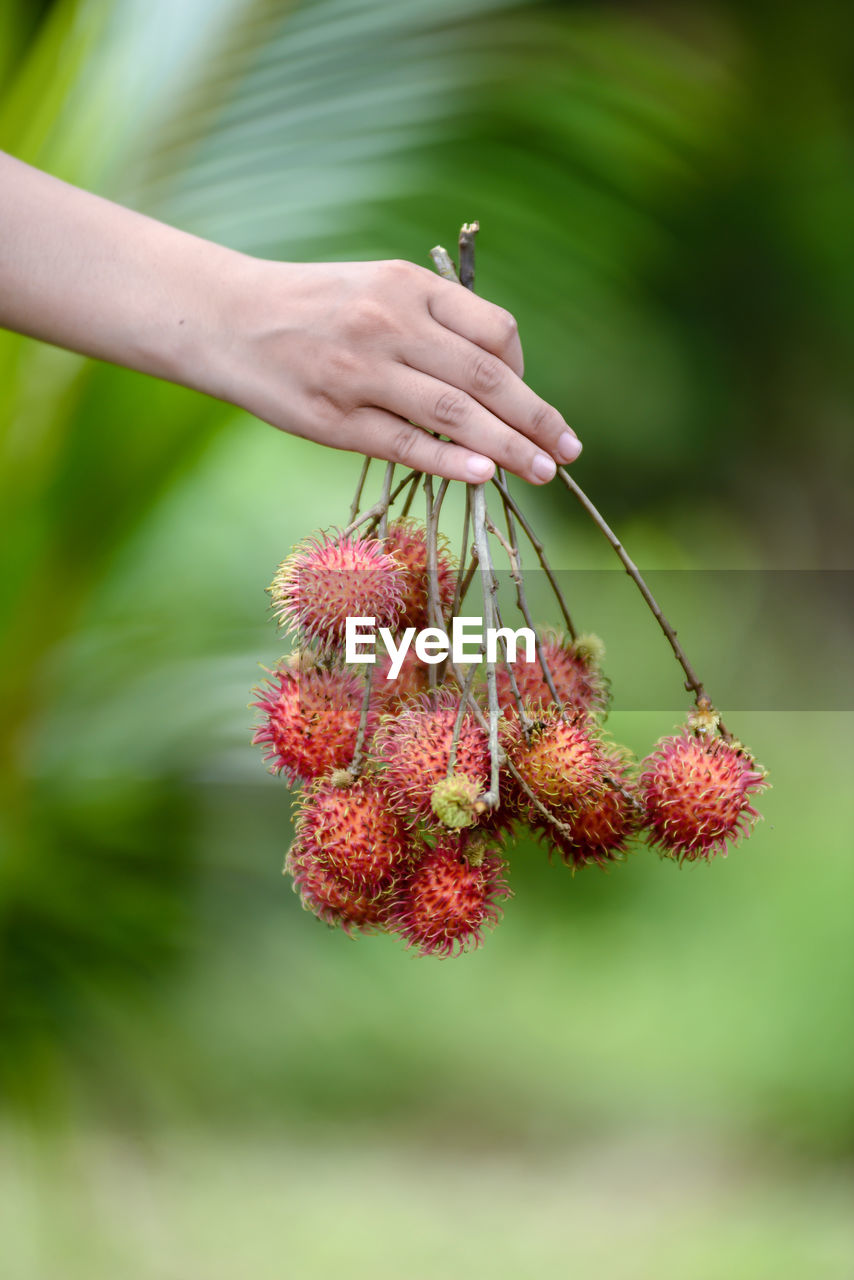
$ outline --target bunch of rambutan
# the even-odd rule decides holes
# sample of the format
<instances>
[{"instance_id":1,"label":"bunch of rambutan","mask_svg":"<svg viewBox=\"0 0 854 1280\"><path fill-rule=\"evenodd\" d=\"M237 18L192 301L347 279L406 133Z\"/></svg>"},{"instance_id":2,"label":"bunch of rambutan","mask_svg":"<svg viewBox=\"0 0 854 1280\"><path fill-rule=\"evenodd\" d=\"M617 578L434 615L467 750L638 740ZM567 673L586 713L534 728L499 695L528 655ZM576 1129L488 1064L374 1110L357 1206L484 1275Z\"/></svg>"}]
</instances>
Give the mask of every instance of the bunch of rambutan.
<instances>
[{"instance_id":1,"label":"bunch of rambutan","mask_svg":"<svg viewBox=\"0 0 854 1280\"><path fill-rule=\"evenodd\" d=\"M426 528L409 519L392 522L383 539L323 533L301 544L279 567L270 590L275 614L284 626L299 633L300 647L272 671L256 693L261 718L252 740L264 747L272 770L303 789L296 798L296 837L284 864L305 907L325 922L347 931L393 931L422 953L449 955L480 943L483 927L499 919L501 901L509 895L500 848L500 829L494 820L480 825L478 797L488 783L489 753L486 735L461 704L461 689L447 676L431 684L430 669L409 650L395 679L387 679L390 661L379 658L364 677L342 662L346 618L370 616L397 635L403 628L428 626ZM456 566L445 544L439 546L434 574L439 609L446 620L457 583ZM450 745L461 714L453 775L446 777Z\"/></svg>"},{"instance_id":2,"label":"bunch of rambutan","mask_svg":"<svg viewBox=\"0 0 854 1280\"><path fill-rule=\"evenodd\" d=\"M639 763L604 732L611 688L602 671L604 648L596 636L578 636L543 546L497 469L493 482L503 511L506 537L489 518L485 485L467 485L458 563L438 526L448 483L412 470L393 488L395 465L387 464L380 501L358 516L370 461L365 459L346 529L306 539L280 564L270 589L274 614L283 627L298 634L297 646L256 691L260 720L254 735L271 766L296 792L296 837L284 863L306 910L346 932L393 932L421 954L447 956L476 947L510 895L506 854L516 832L527 829L572 870L613 866L642 838L663 857L683 864L724 854L759 818L752 801L766 785L764 770L723 727L668 622L621 543L566 469L558 466L557 476L609 542L663 630L696 701L687 721ZM539 560L564 619L565 631L534 631L527 605L517 532L520 526ZM444 645L476 576L480 582L487 652L473 665ZM510 652L514 629L502 626L491 548L499 543L506 555L520 613L535 650L524 663ZM441 276L473 288L475 221L459 231L459 273L441 245L430 254ZM354 623L369 619L395 658L366 659L362 672L349 644ZM407 516L419 486L427 502L424 525ZM402 515L392 520L389 512L400 497ZM425 643L407 649L417 632Z\"/></svg>"},{"instance_id":3,"label":"bunch of rambutan","mask_svg":"<svg viewBox=\"0 0 854 1280\"><path fill-rule=\"evenodd\" d=\"M447 956L478 946L509 895L506 854L516 832L527 829L572 870L613 866L640 840L679 865L725 854L759 818L752 801L767 784L764 770L723 727L674 632L620 541L564 466L556 475L610 544L667 638L696 702L686 721L639 762L604 733L611 688L602 671L604 647L595 636L577 636L544 548L497 469L493 482L503 511L506 537L489 518L485 485L467 485L458 564L438 526L449 483L412 470L393 490L394 464L386 466L381 498L362 517L358 514L370 461L365 459L346 530L308 538L280 565L270 589L275 616L285 628L298 633L298 646L256 691L260 718L253 740L264 747L271 769L297 787L296 837L284 864L306 909L345 932L385 931L396 934L421 954ZM566 631L534 631L526 599L517 528L521 528L539 560L562 614ZM475 576L480 580L487 652L474 665L446 645ZM532 652L523 663L510 651L514 630L502 624L491 547L502 546ZM462 225L459 238L459 275L446 249L436 245L430 254L441 276L473 288L476 221ZM366 660L362 674L347 641L356 620L370 619L395 658ZM425 525L407 517L419 486L426 500ZM423 641L445 648L405 647L419 631ZM402 493L402 515L392 521L389 512Z\"/></svg>"},{"instance_id":4,"label":"bunch of rambutan","mask_svg":"<svg viewBox=\"0 0 854 1280\"><path fill-rule=\"evenodd\" d=\"M757 820L752 798L765 786L764 773L745 750L720 730L718 717L703 698L685 726L660 742L641 764L604 734L610 691L602 670L603 647L599 639L546 630L537 637L537 660L495 663L493 735L487 693L448 662L426 665L409 650L394 680L386 658L360 669L343 661L346 619L370 617L394 636L440 622L449 629L460 585L456 563L445 540L435 540L431 565L428 528L410 519L398 519L375 537L341 533L320 534L299 545L277 570L270 592L276 619L299 637L296 651L279 663L256 692L260 721L253 740L264 747L271 769L296 787L296 837L284 865L306 909L345 932L393 932L422 954L453 955L480 944L485 928L496 923L508 896L506 849L516 832L528 828L573 871L595 864L604 867L624 859L632 841L641 835L665 857L687 862L722 853Z\"/></svg>"}]
</instances>

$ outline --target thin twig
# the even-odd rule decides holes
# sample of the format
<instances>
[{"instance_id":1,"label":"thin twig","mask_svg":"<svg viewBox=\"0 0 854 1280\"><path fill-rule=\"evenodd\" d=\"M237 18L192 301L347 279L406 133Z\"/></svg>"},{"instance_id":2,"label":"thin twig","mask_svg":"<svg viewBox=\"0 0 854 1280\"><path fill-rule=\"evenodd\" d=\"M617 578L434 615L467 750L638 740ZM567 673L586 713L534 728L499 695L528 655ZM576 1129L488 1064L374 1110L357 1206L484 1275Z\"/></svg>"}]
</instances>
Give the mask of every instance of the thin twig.
<instances>
[{"instance_id":1,"label":"thin twig","mask_svg":"<svg viewBox=\"0 0 854 1280\"><path fill-rule=\"evenodd\" d=\"M413 472L409 490L404 502L399 518L404 519L408 516L422 474L421 472Z\"/></svg>"},{"instance_id":2,"label":"thin twig","mask_svg":"<svg viewBox=\"0 0 854 1280\"><path fill-rule=\"evenodd\" d=\"M506 639L502 634L501 639L504 655L504 663L510 683L519 719L526 741L530 742L530 734L533 723L525 711L512 663L509 659L509 652ZM517 587L517 604L521 581L521 570L518 549L504 537L491 520L487 519L487 530L496 537L504 549L509 561L511 576ZM508 523L508 535L513 539L514 531L511 514L506 511ZM503 621L500 609L496 601L495 610L499 628L503 628ZM536 631L534 631L536 645L538 639ZM501 474L500 467L497 472Z\"/></svg>"},{"instance_id":3,"label":"thin twig","mask_svg":"<svg viewBox=\"0 0 854 1280\"><path fill-rule=\"evenodd\" d=\"M381 508L378 533L381 540L386 538L388 526L388 512L391 501L391 489L395 466L394 462L388 462L385 471L382 495L380 500Z\"/></svg>"},{"instance_id":4,"label":"thin twig","mask_svg":"<svg viewBox=\"0 0 854 1280\"><path fill-rule=\"evenodd\" d=\"M516 590L517 607L522 614L527 626L534 634L536 655L544 678L552 698L558 709L562 719L567 718L562 700L558 694L549 664L538 631L534 626L527 600L521 569L518 547L511 548L493 524L491 528L507 550L511 565L511 574ZM502 492L502 500L505 504L505 513L510 519L510 511ZM513 525L508 525L508 530L512 529Z\"/></svg>"},{"instance_id":5,"label":"thin twig","mask_svg":"<svg viewBox=\"0 0 854 1280\"><path fill-rule=\"evenodd\" d=\"M506 669L517 710L517 714L526 742L530 742L531 730L534 724L529 718L524 708L523 700L518 685L512 663L509 660L509 653L506 639L502 635L501 640L504 653L503 663ZM503 628L503 622L500 610L496 603L496 616L499 628Z\"/></svg>"},{"instance_id":6,"label":"thin twig","mask_svg":"<svg viewBox=\"0 0 854 1280\"><path fill-rule=\"evenodd\" d=\"M358 513L363 489L372 458L365 456L358 483L351 506L348 522L348 525L352 524Z\"/></svg>"},{"instance_id":7,"label":"thin twig","mask_svg":"<svg viewBox=\"0 0 854 1280\"><path fill-rule=\"evenodd\" d=\"M475 541L481 574L485 634L495 627L495 595L497 586L491 560L486 524L487 516L484 485L474 487L472 498L472 513ZM489 715L490 788L488 793L481 798L489 807L496 807L499 802L498 727L499 712L495 666L494 662L486 661L488 711Z\"/></svg>"},{"instance_id":8,"label":"thin twig","mask_svg":"<svg viewBox=\"0 0 854 1280\"><path fill-rule=\"evenodd\" d=\"M510 493L506 483L496 475L491 481L499 491L505 504L505 510L508 508L519 522L523 529L537 556L551 586L562 614L568 634L573 641L578 637L562 592L547 558L543 544L534 532L529 522L520 509Z\"/></svg>"},{"instance_id":9,"label":"thin twig","mask_svg":"<svg viewBox=\"0 0 854 1280\"><path fill-rule=\"evenodd\" d=\"M458 615L463 596L463 564L466 556L469 531L471 508L471 485L467 484L465 494L465 503L462 535L460 545L460 560L451 612L453 618Z\"/></svg>"},{"instance_id":10,"label":"thin twig","mask_svg":"<svg viewBox=\"0 0 854 1280\"><path fill-rule=\"evenodd\" d=\"M633 795L615 776L608 772L604 772L602 776L604 781L614 790L618 791L630 804L637 814L646 818L646 811L644 806L637 796Z\"/></svg>"},{"instance_id":11,"label":"thin twig","mask_svg":"<svg viewBox=\"0 0 854 1280\"><path fill-rule=\"evenodd\" d=\"M465 287L473 291L474 287L475 270L474 255L475 238L479 230L479 222L464 223L460 231L458 244L459 258L459 281Z\"/></svg>"},{"instance_id":12,"label":"thin twig","mask_svg":"<svg viewBox=\"0 0 854 1280\"><path fill-rule=\"evenodd\" d=\"M439 523L439 519L441 508L450 485L450 480L444 478L441 482L436 497L434 507L434 516L436 525L437 537L438 539Z\"/></svg>"},{"instance_id":13,"label":"thin twig","mask_svg":"<svg viewBox=\"0 0 854 1280\"><path fill-rule=\"evenodd\" d=\"M455 579L455 588L450 613L450 619L457 617L464 597L463 584L464 575L463 570L463 565L466 555L469 530L471 503L471 485L465 484L465 505L460 549L459 562ZM438 678L441 682L444 677L447 667L447 659L439 667ZM476 563L472 561L466 585L470 584Z\"/></svg>"},{"instance_id":14,"label":"thin twig","mask_svg":"<svg viewBox=\"0 0 854 1280\"><path fill-rule=\"evenodd\" d=\"M364 751L368 718L371 699L372 687L373 665L366 663L364 676L365 684L356 741L353 756L348 771L354 781L358 779L362 772L364 760Z\"/></svg>"},{"instance_id":15,"label":"thin twig","mask_svg":"<svg viewBox=\"0 0 854 1280\"><path fill-rule=\"evenodd\" d=\"M457 751L463 723L471 692L473 682L479 663L472 662L468 671L460 698L460 703L455 720L451 743L450 744L446 777L450 778L454 773Z\"/></svg>"},{"instance_id":16,"label":"thin twig","mask_svg":"<svg viewBox=\"0 0 854 1280\"><path fill-rule=\"evenodd\" d=\"M572 836L571 829L551 812L537 797L514 764L499 745L498 758L500 766L507 770L537 811L562 834L568 837ZM485 715L470 690L468 697L468 704L480 728L488 734L489 724ZM458 684L463 684L459 670L450 659L448 665L451 674Z\"/></svg>"},{"instance_id":17,"label":"thin twig","mask_svg":"<svg viewBox=\"0 0 854 1280\"><path fill-rule=\"evenodd\" d=\"M702 684L693 669L677 638L677 634L665 616L639 571L620 541L601 514L583 491L563 467L558 467L558 475L565 486L574 496L613 548L629 576L633 580L668 641L686 677L685 684L686 690L694 693L696 702L709 701ZM725 739L731 740L731 736L721 723L718 730Z\"/></svg>"},{"instance_id":18,"label":"thin twig","mask_svg":"<svg viewBox=\"0 0 854 1280\"><path fill-rule=\"evenodd\" d=\"M462 580L459 600L457 604L454 616L457 616L457 612L463 605L472 581L477 570L478 564L477 555L474 546L472 552L468 566Z\"/></svg>"},{"instance_id":19,"label":"thin twig","mask_svg":"<svg viewBox=\"0 0 854 1280\"><path fill-rule=\"evenodd\" d=\"M443 629L438 591L438 514L439 502L434 503L433 488L433 476L429 473L424 475L424 488L426 503L426 577L427 599L427 618L429 627ZM430 664L428 676L430 690L434 690L438 683L438 672L436 664Z\"/></svg>"},{"instance_id":20,"label":"thin twig","mask_svg":"<svg viewBox=\"0 0 854 1280\"><path fill-rule=\"evenodd\" d=\"M343 536L347 536L368 522L374 527L379 523L384 511L388 509L380 498L370 509L351 521L343 532ZM388 506L391 506L402 491L411 480L420 478L421 473L416 471L410 471L398 484L392 491L389 496ZM370 527L368 533L373 532Z\"/></svg>"},{"instance_id":21,"label":"thin twig","mask_svg":"<svg viewBox=\"0 0 854 1280\"><path fill-rule=\"evenodd\" d=\"M511 577L514 573L518 573L518 560L514 549L509 542L491 520L487 518L486 525L487 529L500 543L508 557L511 567Z\"/></svg>"},{"instance_id":22,"label":"thin twig","mask_svg":"<svg viewBox=\"0 0 854 1280\"><path fill-rule=\"evenodd\" d=\"M436 245L430 252L430 256L439 275L443 278L454 282L459 283L459 279L454 264L447 251L441 246Z\"/></svg>"}]
</instances>

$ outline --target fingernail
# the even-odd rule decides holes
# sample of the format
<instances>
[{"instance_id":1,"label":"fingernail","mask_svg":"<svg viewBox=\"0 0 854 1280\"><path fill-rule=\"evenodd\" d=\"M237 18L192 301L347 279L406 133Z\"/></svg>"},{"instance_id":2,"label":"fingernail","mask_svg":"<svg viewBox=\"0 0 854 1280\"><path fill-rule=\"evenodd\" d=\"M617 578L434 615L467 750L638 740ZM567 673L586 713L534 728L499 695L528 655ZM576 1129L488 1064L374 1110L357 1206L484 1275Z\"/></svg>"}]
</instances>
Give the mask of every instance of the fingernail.
<instances>
[{"instance_id":1,"label":"fingernail","mask_svg":"<svg viewBox=\"0 0 854 1280\"><path fill-rule=\"evenodd\" d=\"M532 471L537 480L544 482L552 480L555 476L557 467L555 461L547 455L541 454L535 457L532 464Z\"/></svg>"},{"instance_id":2,"label":"fingernail","mask_svg":"<svg viewBox=\"0 0 854 1280\"><path fill-rule=\"evenodd\" d=\"M558 442L557 451L565 462L572 462L579 456L582 450L582 444L574 432L567 430L561 436Z\"/></svg>"},{"instance_id":3,"label":"fingernail","mask_svg":"<svg viewBox=\"0 0 854 1280\"><path fill-rule=\"evenodd\" d=\"M479 483L491 478L494 468L494 464L489 458L479 455L471 455L468 460L467 465L467 474L472 481Z\"/></svg>"}]
</instances>

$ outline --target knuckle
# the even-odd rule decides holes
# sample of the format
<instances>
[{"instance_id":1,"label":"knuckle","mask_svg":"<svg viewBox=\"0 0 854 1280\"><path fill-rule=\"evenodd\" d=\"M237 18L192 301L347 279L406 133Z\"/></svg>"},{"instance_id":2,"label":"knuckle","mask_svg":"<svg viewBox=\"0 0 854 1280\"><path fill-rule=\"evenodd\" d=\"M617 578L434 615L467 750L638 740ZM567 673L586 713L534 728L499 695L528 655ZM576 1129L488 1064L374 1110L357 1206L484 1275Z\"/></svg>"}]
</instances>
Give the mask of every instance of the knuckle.
<instances>
[{"instance_id":1,"label":"knuckle","mask_svg":"<svg viewBox=\"0 0 854 1280\"><path fill-rule=\"evenodd\" d=\"M404 465L408 465L416 450L419 441L417 432L407 425L402 425L395 432L391 442L391 451L395 460Z\"/></svg>"},{"instance_id":2,"label":"knuckle","mask_svg":"<svg viewBox=\"0 0 854 1280\"><path fill-rule=\"evenodd\" d=\"M515 434L502 442L503 446L502 451L504 465L515 474L524 475L529 472L533 458L536 454L536 450L532 450L529 443L524 438Z\"/></svg>"},{"instance_id":3,"label":"knuckle","mask_svg":"<svg viewBox=\"0 0 854 1280\"><path fill-rule=\"evenodd\" d=\"M430 469L433 474L445 474L449 466L449 449L448 445L440 441L436 441L431 451Z\"/></svg>"},{"instance_id":4,"label":"knuckle","mask_svg":"<svg viewBox=\"0 0 854 1280\"><path fill-rule=\"evenodd\" d=\"M334 423L342 417L341 405L326 391L320 389L311 396L311 411L313 420L326 424Z\"/></svg>"},{"instance_id":5,"label":"knuckle","mask_svg":"<svg viewBox=\"0 0 854 1280\"><path fill-rule=\"evenodd\" d=\"M388 279L392 281L404 283L408 282L416 272L415 265L403 259L389 259L384 264L384 272Z\"/></svg>"},{"instance_id":6,"label":"knuckle","mask_svg":"<svg viewBox=\"0 0 854 1280\"><path fill-rule=\"evenodd\" d=\"M539 435L552 435L556 433L561 422L560 416L556 409L544 402L540 402L534 410L530 419L531 427L534 434Z\"/></svg>"},{"instance_id":7,"label":"knuckle","mask_svg":"<svg viewBox=\"0 0 854 1280\"><path fill-rule=\"evenodd\" d=\"M434 409L434 419L443 426L450 427L457 426L467 418L467 398L461 393L449 390L442 393L436 401Z\"/></svg>"},{"instance_id":8,"label":"knuckle","mask_svg":"<svg viewBox=\"0 0 854 1280\"><path fill-rule=\"evenodd\" d=\"M396 327L391 309L379 299L370 296L361 298L352 306L349 317L349 327L352 334L358 338L383 336L394 331Z\"/></svg>"},{"instance_id":9,"label":"knuckle","mask_svg":"<svg viewBox=\"0 0 854 1280\"><path fill-rule=\"evenodd\" d=\"M508 346L518 338L518 325L514 316L508 311L502 308L498 308L497 322L501 335L503 345Z\"/></svg>"},{"instance_id":10,"label":"knuckle","mask_svg":"<svg viewBox=\"0 0 854 1280\"><path fill-rule=\"evenodd\" d=\"M351 384L356 380L362 370L363 362L357 353L347 346L339 346L327 356L326 369L327 375L331 375L335 382Z\"/></svg>"},{"instance_id":11,"label":"knuckle","mask_svg":"<svg viewBox=\"0 0 854 1280\"><path fill-rule=\"evenodd\" d=\"M476 392L488 394L497 391L503 381L503 372L501 363L495 358L485 355L474 356L470 373L471 383Z\"/></svg>"}]
</instances>

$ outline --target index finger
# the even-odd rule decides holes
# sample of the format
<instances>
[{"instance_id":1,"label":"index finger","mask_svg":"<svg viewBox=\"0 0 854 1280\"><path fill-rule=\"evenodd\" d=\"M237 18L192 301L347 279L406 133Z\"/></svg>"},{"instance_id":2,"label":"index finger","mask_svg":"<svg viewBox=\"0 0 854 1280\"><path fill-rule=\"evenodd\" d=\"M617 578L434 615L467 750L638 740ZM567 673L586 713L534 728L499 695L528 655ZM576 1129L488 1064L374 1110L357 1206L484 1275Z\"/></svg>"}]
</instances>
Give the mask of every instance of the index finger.
<instances>
[{"instance_id":1,"label":"index finger","mask_svg":"<svg viewBox=\"0 0 854 1280\"><path fill-rule=\"evenodd\" d=\"M524 375L524 359L516 321L511 313L453 282L437 277L434 282L435 287L428 298L428 309L435 320L446 328L497 356L520 378Z\"/></svg>"}]
</instances>

